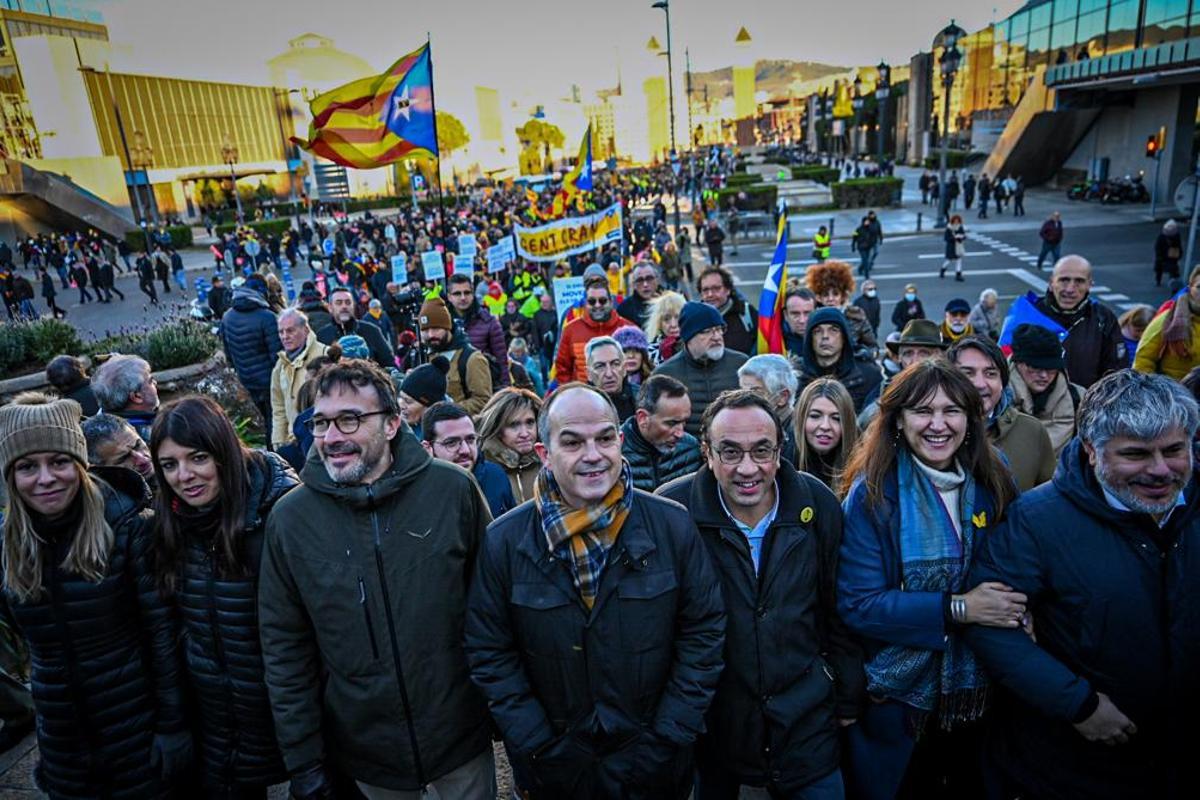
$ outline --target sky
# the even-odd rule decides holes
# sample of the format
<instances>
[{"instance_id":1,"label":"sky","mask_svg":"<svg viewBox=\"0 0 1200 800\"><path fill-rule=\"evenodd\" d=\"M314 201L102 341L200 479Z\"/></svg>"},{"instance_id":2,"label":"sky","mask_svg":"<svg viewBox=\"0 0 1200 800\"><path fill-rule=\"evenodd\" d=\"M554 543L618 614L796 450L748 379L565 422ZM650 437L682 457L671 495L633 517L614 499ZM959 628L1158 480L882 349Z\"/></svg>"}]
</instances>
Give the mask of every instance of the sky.
<instances>
[{"instance_id":1,"label":"sky","mask_svg":"<svg viewBox=\"0 0 1200 800\"><path fill-rule=\"evenodd\" d=\"M580 0L390 0L106 0L102 10L114 44L131 46L131 69L152 74L265 85L268 59L286 49L288 39L309 32L331 37L336 47L356 54L381 70L431 36L439 109L468 102L474 85L492 86L505 94L527 93L564 97L574 82L586 93L615 84L619 63L629 72L646 54L645 45L652 34L665 46L664 15L646 0L587 2ZM882 59L898 65L929 45L934 34L953 18L969 32L1012 14L1024 0L858 0L851 2L801 0L676 0L671 3L672 46L677 76L684 71L684 49L689 50L694 71L724 68L739 59L788 59L851 66L876 64ZM753 39L749 48L737 50L732 43L740 25L745 26Z\"/></svg>"}]
</instances>

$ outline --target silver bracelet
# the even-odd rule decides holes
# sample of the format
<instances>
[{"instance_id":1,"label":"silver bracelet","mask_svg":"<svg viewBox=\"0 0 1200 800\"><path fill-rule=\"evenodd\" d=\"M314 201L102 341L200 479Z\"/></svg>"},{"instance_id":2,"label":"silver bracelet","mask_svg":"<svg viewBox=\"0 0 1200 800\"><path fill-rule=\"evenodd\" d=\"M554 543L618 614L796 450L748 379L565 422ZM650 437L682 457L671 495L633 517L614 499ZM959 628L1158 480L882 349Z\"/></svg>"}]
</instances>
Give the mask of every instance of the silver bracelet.
<instances>
[{"instance_id":1,"label":"silver bracelet","mask_svg":"<svg viewBox=\"0 0 1200 800\"><path fill-rule=\"evenodd\" d=\"M966 624L967 620L967 602L965 597L961 596L952 596L950 607L952 619L959 624Z\"/></svg>"}]
</instances>

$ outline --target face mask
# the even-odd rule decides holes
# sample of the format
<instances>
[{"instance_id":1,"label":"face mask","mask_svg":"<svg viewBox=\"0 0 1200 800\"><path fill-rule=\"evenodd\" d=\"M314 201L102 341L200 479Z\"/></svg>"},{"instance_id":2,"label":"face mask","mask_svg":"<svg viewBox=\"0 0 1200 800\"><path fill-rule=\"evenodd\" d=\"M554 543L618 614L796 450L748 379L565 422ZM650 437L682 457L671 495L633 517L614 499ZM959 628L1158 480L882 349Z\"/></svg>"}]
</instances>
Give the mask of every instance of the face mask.
<instances>
[{"instance_id":1,"label":"face mask","mask_svg":"<svg viewBox=\"0 0 1200 800\"><path fill-rule=\"evenodd\" d=\"M877 291L874 289L869 289L865 291L865 296L869 298L875 298L877 295Z\"/></svg>"},{"instance_id":2,"label":"face mask","mask_svg":"<svg viewBox=\"0 0 1200 800\"><path fill-rule=\"evenodd\" d=\"M957 334L962 333L966 327L966 323L956 322L952 322L949 327L951 331Z\"/></svg>"},{"instance_id":3,"label":"face mask","mask_svg":"<svg viewBox=\"0 0 1200 800\"><path fill-rule=\"evenodd\" d=\"M906 301L913 302L916 298L916 294L911 292L904 295Z\"/></svg>"}]
</instances>

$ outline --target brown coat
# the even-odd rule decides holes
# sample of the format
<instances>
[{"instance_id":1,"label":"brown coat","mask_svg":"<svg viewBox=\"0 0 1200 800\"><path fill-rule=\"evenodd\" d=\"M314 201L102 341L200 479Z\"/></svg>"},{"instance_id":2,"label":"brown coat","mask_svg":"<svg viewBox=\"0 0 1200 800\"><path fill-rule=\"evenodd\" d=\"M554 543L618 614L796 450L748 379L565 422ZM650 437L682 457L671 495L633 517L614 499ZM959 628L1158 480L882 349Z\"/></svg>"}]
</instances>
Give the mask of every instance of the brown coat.
<instances>
[{"instance_id":1,"label":"brown coat","mask_svg":"<svg viewBox=\"0 0 1200 800\"><path fill-rule=\"evenodd\" d=\"M989 430L991 441L1005 456L1019 490L1024 492L1050 480L1055 469L1056 457L1049 435L1042 423L1025 413L1010 405L996 420Z\"/></svg>"},{"instance_id":2,"label":"brown coat","mask_svg":"<svg viewBox=\"0 0 1200 800\"><path fill-rule=\"evenodd\" d=\"M467 385L464 390L460 377L459 361L464 350L458 349L452 359L447 377L447 394L453 401L461 406L472 416L479 414L493 393L491 373L487 358L484 354L478 351L473 351L468 359L465 372Z\"/></svg>"}]
</instances>

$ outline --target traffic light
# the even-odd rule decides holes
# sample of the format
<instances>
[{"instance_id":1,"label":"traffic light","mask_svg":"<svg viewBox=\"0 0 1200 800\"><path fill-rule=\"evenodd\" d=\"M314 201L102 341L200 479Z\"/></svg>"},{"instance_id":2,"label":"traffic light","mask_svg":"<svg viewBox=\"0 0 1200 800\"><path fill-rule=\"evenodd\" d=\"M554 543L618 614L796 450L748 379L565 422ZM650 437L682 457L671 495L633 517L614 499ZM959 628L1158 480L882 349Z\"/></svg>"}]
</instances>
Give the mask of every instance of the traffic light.
<instances>
[{"instance_id":1,"label":"traffic light","mask_svg":"<svg viewBox=\"0 0 1200 800\"><path fill-rule=\"evenodd\" d=\"M1160 151L1160 144L1158 134L1148 136L1146 144L1145 155L1148 158L1158 158Z\"/></svg>"}]
</instances>

